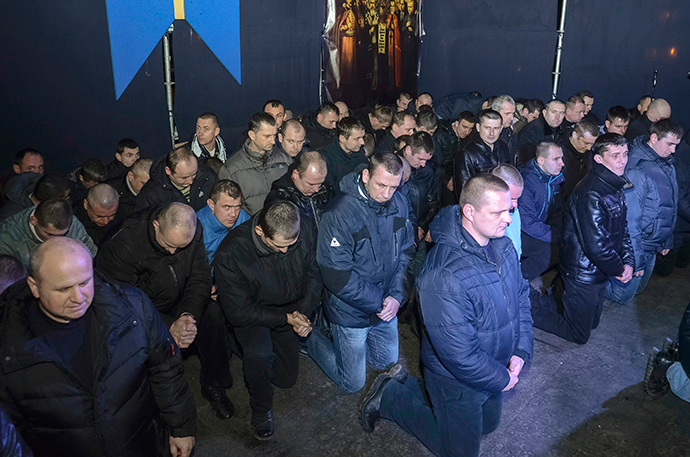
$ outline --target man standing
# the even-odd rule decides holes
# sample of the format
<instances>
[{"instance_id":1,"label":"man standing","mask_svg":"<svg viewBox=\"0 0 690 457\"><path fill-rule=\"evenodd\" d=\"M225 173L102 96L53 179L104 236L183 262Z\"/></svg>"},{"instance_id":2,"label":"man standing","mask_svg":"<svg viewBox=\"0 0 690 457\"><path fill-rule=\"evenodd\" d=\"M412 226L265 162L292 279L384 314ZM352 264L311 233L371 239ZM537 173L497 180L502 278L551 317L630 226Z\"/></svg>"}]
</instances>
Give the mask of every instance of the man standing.
<instances>
[{"instance_id":1,"label":"man standing","mask_svg":"<svg viewBox=\"0 0 690 457\"><path fill-rule=\"evenodd\" d=\"M273 183L264 203L264 207L277 200L289 201L296 205L302 217L313 222L317 229L327 205L336 193L331 184L326 180L328 169L325 161L320 153L316 151L307 151L298 158L294 164L290 166L287 173Z\"/></svg>"},{"instance_id":2,"label":"man standing","mask_svg":"<svg viewBox=\"0 0 690 457\"><path fill-rule=\"evenodd\" d=\"M650 128L653 123L670 118L671 114L671 108L668 102L663 99L654 99L649 105L648 109L638 118L630 123L625 136L628 141L632 143L638 136L649 136L650 132Z\"/></svg>"},{"instance_id":3,"label":"man standing","mask_svg":"<svg viewBox=\"0 0 690 457\"><path fill-rule=\"evenodd\" d=\"M630 155L626 169L626 175L634 187L631 191L626 192L627 214L627 222L635 258L635 270L633 279L627 283L615 278L610 280L606 290L606 298L621 304L626 304L645 289L654 268L657 254L667 255L673 245L673 231L677 220L678 186L672 156L683 135L683 129L674 121L669 118L651 124L649 137L636 137L630 149Z\"/></svg>"},{"instance_id":4,"label":"man standing","mask_svg":"<svg viewBox=\"0 0 690 457\"><path fill-rule=\"evenodd\" d=\"M524 364L531 358L533 350L532 320L530 316L529 286L521 276L518 259L511 241L504 235L510 219L511 198L508 186L497 176L482 174L470 179L462 190L460 205L445 208L432 223L432 236L436 244L427 257L417 280L417 287L425 326L421 352L426 393L431 401L429 405L417 379L408 375L397 365L376 379L360 409L360 421L365 431L372 432L379 417L396 422L403 429L417 438L436 456L478 456L481 435L491 433L499 426L502 404L502 393L512 389L517 383Z\"/></svg>"},{"instance_id":5,"label":"man standing","mask_svg":"<svg viewBox=\"0 0 690 457\"><path fill-rule=\"evenodd\" d=\"M159 433L170 434L169 443L172 456L189 457L195 442L196 409L185 379L179 350L147 297L138 289L113 285L94 275L90 252L81 242L65 238L55 238L44 242L31 256L31 277L12 287L3 298L4 317L1 327L3 375L0 381L0 398L5 409L37 456L72 457L115 456L147 457L163 454L157 443Z\"/></svg>"},{"instance_id":6,"label":"man standing","mask_svg":"<svg viewBox=\"0 0 690 457\"><path fill-rule=\"evenodd\" d=\"M211 272L203 242L201 223L197 221L195 212L187 205L177 202L161 207L149 208L124 221L122 228L103 244L96 261L97 268L109 277L121 283L132 285L142 290L152 301L179 347L184 350L194 343L198 352L201 366L201 393L209 401L217 416L224 420L230 418L235 411L224 390L233 384L229 369L229 358L226 337L227 331L221 310L217 303L210 302L211 288Z\"/></svg>"},{"instance_id":7,"label":"man standing","mask_svg":"<svg viewBox=\"0 0 690 457\"><path fill-rule=\"evenodd\" d=\"M100 246L101 242L114 227L119 204L119 199L117 191L110 185L103 183L90 188L87 197L83 202L83 205L77 208L75 215L83 225L86 231L93 241L96 246Z\"/></svg>"},{"instance_id":8,"label":"man standing","mask_svg":"<svg viewBox=\"0 0 690 457\"><path fill-rule=\"evenodd\" d=\"M221 179L226 179L237 183L243 191L245 209L251 216L260 210L273 182L285 173L292 162L292 158L282 151L275 147L275 139L277 132L275 118L267 113L261 112L253 115L249 123L248 139L240 150L235 153L222 167L219 174Z\"/></svg>"},{"instance_id":9,"label":"man standing","mask_svg":"<svg viewBox=\"0 0 690 457\"><path fill-rule=\"evenodd\" d=\"M227 158L226 148L223 140L220 136L220 130L218 118L214 113L206 112L199 116L197 120L195 133L189 143L189 147L202 164L205 164L206 160L212 157L218 158L221 162L225 162Z\"/></svg>"},{"instance_id":10,"label":"man standing","mask_svg":"<svg viewBox=\"0 0 690 457\"><path fill-rule=\"evenodd\" d=\"M559 143L563 151L563 161L565 165L563 174L564 180L562 188L563 201L566 201L568 197L572 192L576 185L580 182L591 167L592 163L592 154L591 149L599 134L599 129L596 123L591 120L585 119L578 122L568 138L561 138Z\"/></svg>"},{"instance_id":11,"label":"man standing","mask_svg":"<svg viewBox=\"0 0 690 457\"><path fill-rule=\"evenodd\" d=\"M542 112L542 116L527 125L521 130L519 135L520 157L519 165L525 164L530 160L535 157L536 146L543 141L554 142L561 134L561 125L563 121L565 113L565 104L559 100L551 100L546 106Z\"/></svg>"},{"instance_id":12,"label":"man standing","mask_svg":"<svg viewBox=\"0 0 690 457\"><path fill-rule=\"evenodd\" d=\"M115 158L107 167L107 180L117 179L128 172L136 160L140 159L140 149L138 144L132 138L124 138L118 142L116 147Z\"/></svg>"},{"instance_id":13,"label":"man standing","mask_svg":"<svg viewBox=\"0 0 690 457\"><path fill-rule=\"evenodd\" d=\"M463 150L457 152L454 161L454 187L457 197L465 182L478 173L487 173L499 163L512 163L507 146L498 140L503 127L501 115L492 109L482 110L478 115L476 127L477 132Z\"/></svg>"},{"instance_id":14,"label":"man standing","mask_svg":"<svg viewBox=\"0 0 690 457\"><path fill-rule=\"evenodd\" d=\"M561 242L560 272L564 288L562 299L562 315L558 311L559 306L553 296L541 296L537 291L531 292L532 310L534 326L572 342L583 344L587 342L593 329L598 326L603 307L604 294L609 278L614 278L624 284L630 282L633 276L634 258L626 221L626 197L623 191L631 186L624 174L628 157L626 140L618 134L606 134L599 137L594 146L594 164L572 194L566 207L563 234Z\"/></svg>"},{"instance_id":15,"label":"man standing","mask_svg":"<svg viewBox=\"0 0 690 457\"><path fill-rule=\"evenodd\" d=\"M158 159L151 165L149 181L145 184L137 196L136 201L135 211L139 211L152 206L156 206L176 202L188 204L196 211L204 207L213 185L217 182L218 178L214 171L200 163L191 149L184 146L176 148L166 156Z\"/></svg>"},{"instance_id":16,"label":"man standing","mask_svg":"<svg viewBox=\"0 0 690 457\"><path fill-rule=\"evenodd\" d=\"M250 397L252 431L257 439L270 440L274 431L272 410L273 402L273 385L286 389L292 387L297 380L299 360L298 336L305 337L312 331L308 317L319 303L322 292L322 283L316 262L316 239L311 223L301 218L297 207L290 202L278 201L268 205L247 223L229 233L219 248L213 265L219 299L228 322L232 325L243 354L243 369Z\"/></svg>"},{"instance_id":17,"label":"man standing","mask_svg":"<svg viewBox=\"0 0 690 457\"><path fill-rule=\"evenodd\" d=\"M322 149L321 153L327 165L327 179L338 193L339 191L339 183L343 177L354 170L358 165L367 163L366 153L363 148L364 142L365 130L361 122L351 117L339 121L337 125L337 137Z\"/></svg>"},{"instance_id":18,"label":"man standing","mask_svg":"<svg viewBox=\"0 0 690 457\"><path fill-rule=\"evenodd\" d=\"M212 189L210 197L207 201L207 206L196 213L198 219L201 223L203 227L203 233L204 243L209 263L212 263L218 247L228 233L228 232L249 219L249 215L241 208L241 204L243 197L242 192L238 184L228 180L220 180Z\"/></svg>"},{"instance_id":19,"label":"man standing","mask_svg":"<svg viewBox=\"0 0 690 457\"><path fill-rule=\"evenodd\" d=\"M400 184L403 172L402 162L395 154L374 153L367 168L347 175L341 183L342 193L332 202L330 210L324 214L318 233L317 260L328 294L324 307L331 326L333 342L317 330L307 340L310 355L330 379L347 392L356 392L365 385L367 362L377 369L382 369L398 360L398 341L397 314L402 298L402 279L408 263L414 238L408 212L408 203L403 195L395 191Z\"/></svg>"},{"instance_id":20,"label":"man standing","mask_svg":"<svg viewBox=\"0 0 690 457\"><path fill-rule=\"evenodd\" d=\"M537 147L536 157L528 162L525 166L521 167L520 172L524 181L524 191L518 202L522 226L522 260L521 264L523 277L530 282L544 273L557 257L557 244L560 231L560 224L559 217L562 204L560 196L560 189L563 178L561 171L563 167L563 153L560 147L554 143L542 142Z\"/></svg>"}]
</instances>

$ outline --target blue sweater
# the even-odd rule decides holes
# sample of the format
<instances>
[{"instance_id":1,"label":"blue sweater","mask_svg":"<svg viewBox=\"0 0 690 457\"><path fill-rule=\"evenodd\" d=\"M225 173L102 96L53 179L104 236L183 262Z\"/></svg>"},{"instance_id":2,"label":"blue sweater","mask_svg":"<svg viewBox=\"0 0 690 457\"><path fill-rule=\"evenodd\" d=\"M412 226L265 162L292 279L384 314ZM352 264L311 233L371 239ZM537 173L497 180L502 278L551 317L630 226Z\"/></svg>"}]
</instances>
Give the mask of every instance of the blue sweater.
<instances>
[{"instance_id":1,"label":"blue sweater","mask_svg":"<svg viewBox=\"0 0 690 457\"><path fill-rule=\"evenodd\" d=\"M210 265L213 261L216 251L228 232L249 219L248 213L241 209L238 218L233 227L229 229L222 224L213 213L208 205L196 213L198 218L202 225L204 232L203 234L205 247Z\"/></svg>"}]
</instances>

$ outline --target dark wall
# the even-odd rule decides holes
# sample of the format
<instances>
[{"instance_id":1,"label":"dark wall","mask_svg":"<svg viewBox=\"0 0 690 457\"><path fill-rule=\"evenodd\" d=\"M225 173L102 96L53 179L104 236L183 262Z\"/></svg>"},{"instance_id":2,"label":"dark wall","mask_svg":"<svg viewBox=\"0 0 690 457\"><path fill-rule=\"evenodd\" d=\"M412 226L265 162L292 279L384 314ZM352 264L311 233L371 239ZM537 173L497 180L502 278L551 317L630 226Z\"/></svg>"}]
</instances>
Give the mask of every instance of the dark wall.
<instances>
[{"instance_id":1,"label":"dark wall","mask_svg":"<svg viewBox=\"0 0 690 457\"><path fill-rule=\"evenodd\" d=\"M166 153L170 147L161 44L157 46L119 99L115 98L105 0L67 0L60 2L29 0L7 0L0 3L0 162L0 170L7 169L17 149L32 145L45 153L53 170L68 171L89 157L98 157L107 162L111 160L116 142L123 137L131 137L139 142L145 155L156 156ZM320 37L324 14L323 2L299 2L295 0L241 1L242 86L238 84L185 21L176 21L173 42L176 85L175 117L182 141L193 134L196 116L205 111L214 111L220 117L222 133L232 150L252 113L261 110L264 100L278 97L296 114L318 106L320 55Z\"/></svg>"}]
</instances>

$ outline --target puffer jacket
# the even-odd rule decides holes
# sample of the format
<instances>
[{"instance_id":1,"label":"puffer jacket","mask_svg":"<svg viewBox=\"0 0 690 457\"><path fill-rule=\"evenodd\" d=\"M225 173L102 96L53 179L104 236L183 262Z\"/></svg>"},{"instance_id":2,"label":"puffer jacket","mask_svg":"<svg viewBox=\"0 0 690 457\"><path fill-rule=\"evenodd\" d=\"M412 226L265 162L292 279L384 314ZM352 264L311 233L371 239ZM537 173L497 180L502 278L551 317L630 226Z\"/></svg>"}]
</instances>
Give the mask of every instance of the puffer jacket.
<instances>
[{"instance_id":1,"label":"puffer jacket","mask_svg":"<svg viewBox=\"0 0 690 457\"><path fill-rule=\"evenodd\" d=\"M493 145L493 149L483 141L477 132L472 132L471 139L464 149L457 152L454 161L454 187L456 195L459 198L462 187L473 175L480 173L487 173L500 163L512 164L507 146L498 139Z\"/></svg>"},{"instance_id":2,"label":"puffer jacket","mask_svg":"<svg viewBox=\"0 0 690 457\"><path fill-rule=\"evenodd\" d=\"M605 282L608 278L622 275L625 264L634 267L634 256L626 220L626 201L623 189L632 187L627 179L616 175L601 164L595 163L585 177L575 188L567 204L564 216L564 225L560 248L560 270L562 274L582 283L595 284Z\"/></svg>"},{"instance_id":3,"label":"puffer jacket","mask_svg":"<svg viewBox=\"0 0 690 457\"><path fill-rule=\"evenodd\" d=\"M270 190L273 182L287 172L289 166L293 162L292 158L280 149L275 147L269 152L262 154L257 153L248 148L249 139L243 147L227 160L219 172L220 179L228 179L237 183L241 188L244 199L244 208L250 216L262 209L264 201Z\"/></svg>"},{"instance_id":4,"label":"puffer jacket","mask_svg":"<svg viewBox=\"0 0 690 457\"><path fill-rule=\"evenodd\" d=\"M305 196L295 185L292 179L292 175L296 165L291 164L286 173L272 184L271 189L264 202L264 207L273 202L279 200L284 200L294 203L298 208L302 216L305 216L314 223L317 229L326 206L335 195L333 187L328 180L324 181L317 192L309 196Z\"/></svg>"},{"instance_id":5,"label":"puffer jacket","mask_svg":"<svg viewBox=\"0 0 690 457\"><path fill-rule=\"evenodd\" d=\"M33 250L44 241L39 238L30 224L30 218L36 209L35 207L30 207L21 211L6 219L0 223L0 254L7 254L12 256L21 261L23 265L29 268L30 264L30 256ZM94 243L86 231L82 223L74 216L72 216L72 222L65 236L74 239L78 240L85 244L93 256L96 256L98 250Z\"/></svg>"},{"instance_id":6,"label":"puffer jacket","mask_svg":"<svg viewBox=\"0 0 690 457\"><path fill-rule=\"evenodd\" d=\"M662 158L647 144L647 140L643 137L637 137L630 148L629 158L626 168L626 176L635 187L626 193L626 200L628 208L627 218L629 231L635 256L635 263L636 267L644 264L648 258L665 249L673 247L672 233L676 223L678 202L678 187L676 173L673 164L673 156Z\"/></svg>"},{"instance_id":7,"label":"puffer jacket","mask_svg":"<svg viewBox=\"0 0 690 457\"><path fill-rule=\"evenodd\" d=\"M690 133L686 133L685 137L678 146L674 158L674 162L679 190L678 195L678 216L674 232L682 234L690 233Z\"/></svg>"},{"instance_id":8,"label":"puffer jacket","mask_svg":"<svg viewBox=\"0 0 690 457\"><path fill-rule=\"evenodd\" d=\"M325 310L330 322L346 327L363 328L381 322L377 315L382 309L383 301L388 295L402 303L402 281L414 244L413 228L409 218L409 204L405 196L396 191L387 203L379 203L368 196L361 179L362 165L358 170L344 177L341 183L341 194L332 201L322 218L318 234L317 251L317 260L327 292Z\"/></svg>"},{"instance_id":9,"label":"puffer jacket","mask_svg":"<svg viewBox=\"0 0 690 457\"><path fill-rule=\"evenodd\" d=\"M156 455L156 432L154 420L159 417L175 437L193 436L195 432L196 410L184 376L181 357L172 337L146 296L139 289L111 285L95 277L93 302L88 311L92 328L90 332L94 366L94 386L86 387L60 362L54 351L35 335L29 316L29 309L34 299L26 283L16 284L2 297L3 319L0 328L3 375L0 379L0 401L37 457L98 457L113 456L150 457Z\"/></svg>"},{"instance_id":10,"label":"puffer jacket","mask_svg":"<svg viewBox=\"0 0 690 457\"><path fill-rule=\"evenodd\" d=\"M564 178L562 172L555 176L548 174L541 169L535 159L531 159L526 165L519 169L524 181L524 190L518 201L522 225L522 231L533 238L549 243L557 241L560 231L560 227L556 216L560 211L562 204L559 194Z\"/></svg>"},{"instance_id":11,"label":"puffer jacket","mask_svg":"<svg viewBox=\"0 0 690 457\"><path fill-rule=\"evenodd\" d=\"M181 191L176 188L165 171L166 165L166 158L162 157L155 160L152 165L150 171L150 179L144 186L136 198L135 212L154 206L177 202L188 204L197 212L204 207L210 197L212 188L216 184L218 177L215 172L210 168L198 163L197 173L191 185L189 203L185 198Z\"/></svg>"},{"instance_id":12,"label":"puffer jacket","mask_svg":"<svg viewBox=\"0 0 690 457\"><path fill-rule=\"evenodd\" d=\"M529 362L533 351L533 324L530 310L529 285L522 277L516 251L510 238L504 237L489 240L496 262L489 261L486 252L462 226L458 205L444 207L429 227L435 244L425 260L416 282L425 329L423 334L421 355L425 369L434 373L491 393L501 392L509 383L508 365L510 358L515 355Z\"/></svg>"}]
</instances>

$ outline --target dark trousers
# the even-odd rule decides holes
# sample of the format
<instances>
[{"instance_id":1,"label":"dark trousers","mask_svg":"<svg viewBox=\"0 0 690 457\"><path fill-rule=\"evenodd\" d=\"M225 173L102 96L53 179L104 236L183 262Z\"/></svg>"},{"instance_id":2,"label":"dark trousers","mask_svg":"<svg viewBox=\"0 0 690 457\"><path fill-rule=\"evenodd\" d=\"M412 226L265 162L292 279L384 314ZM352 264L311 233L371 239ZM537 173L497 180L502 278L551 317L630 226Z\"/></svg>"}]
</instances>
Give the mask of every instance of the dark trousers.
<instances>
[{"instance_id":1,"label":"dark trousers","mask_svg":"<svg viewBox=\"0 0 690 457\"><path fill-rule=\"evenodd\" d=\"M286 325L273 329L259 326L253 327L237 327L234 331L241 348L243 356L243 368L245 380L250 396L250 406L253 412L264 414L272 409L273 399L273 386L286 389L292 387L297 382L299 359L299 351L298 338L292 326Z\"/></svg>"},{"instance_id":2,"label":"dark trousers","mask_svg":"<svg viewBox=\"0 0 690 457\"><path fill-rule=\"evenodd\" d=\"M563 315L558 313L556 300L551 296L543 295L534 289L530 290L531 311L535 327L558 336L566 340L580 344L585 344L591 335L591 331L598 326L603 308L604 295L607 283L591 284L577 282L562 274L564 289L562 302L563 306Z\"/></svg>"},{"instance_id":3,"label":"dark trousers","mask_svg":"<svg viewBox=\"0 0 690 457\"><path fill-rule=\"evenodd\" d=\"M686 268L690 263L690 234L684 234L674 233L674 247L665 257L658 253L657 257L654 272L656 274L663 277L671 275L676 267L679 268Z\"/></svg>"},{"instance_id":4,"label":"dark trousers","mask_svg":"<svg viewBox=\"0 0 690 457\"><path fill-rule=\"evenodd\" d=\"M502 393L494 394L476 389L456 381L425 371L424 380L430 404L418 379L408 376L404 385L392 380L387 383L381 401L380 413L383 418L395 422L408 433L416 437L436 456L448 457L452 456L473 457L479 454L481 435L493 432L499 425L502 409Z\"/></svg>"},{"instance_id":5,"label":"dark trousers","mask_svg":"<svg viewBox=\"0 0 690 457\"><path fill-rule=\"evenodd\" d=\"M523 232L521 233L522 248L522 254L521 265L523 277L528 281L531 281L542 275L552 265L556 263L557 252L558 246L532 237Z\"/></svg>"},{"instance_id":6,"label":"dark trousers","mask_svg":"<svg viewBox=\"0 0 690 457\"><path fill-rule=\"evenodd\" d=\"M195 342L201 366L201 383L208 387L229 388L232 384L229 363L230 354L228 350L226 321L218 302L211 301L197 326L197 334Z\"/></svg>"}]
</instances>

